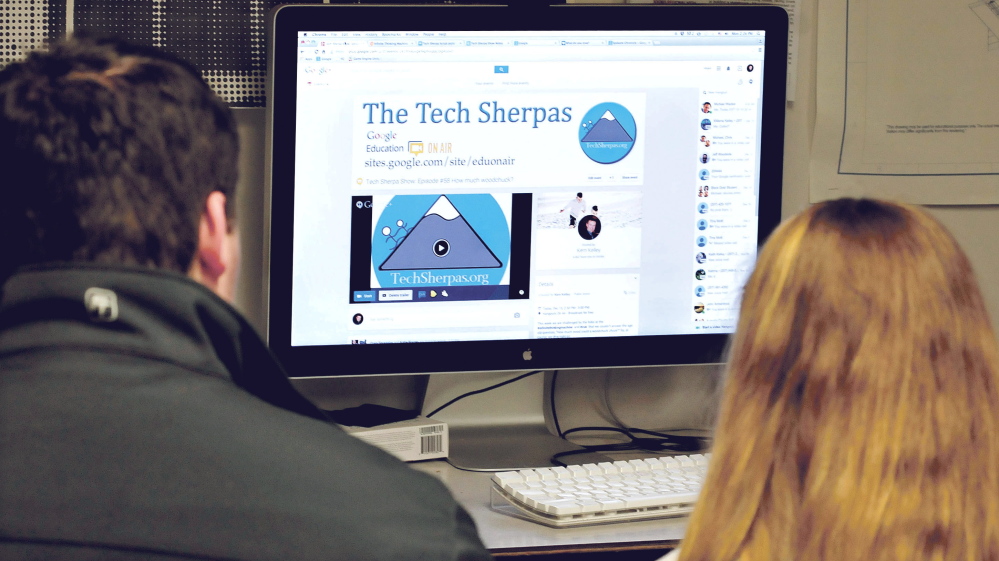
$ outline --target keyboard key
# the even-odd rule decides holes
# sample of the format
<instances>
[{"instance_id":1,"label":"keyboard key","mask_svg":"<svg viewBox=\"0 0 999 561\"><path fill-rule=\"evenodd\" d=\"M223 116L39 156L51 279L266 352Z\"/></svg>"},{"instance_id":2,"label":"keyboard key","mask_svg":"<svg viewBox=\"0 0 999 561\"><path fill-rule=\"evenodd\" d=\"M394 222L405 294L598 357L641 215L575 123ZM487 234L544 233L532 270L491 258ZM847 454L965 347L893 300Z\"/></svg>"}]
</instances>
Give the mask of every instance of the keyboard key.
<instances>
[{"instance_id":1,"label":"keyboard key","mask_svg":"<svg viewBox=\"0 0 999 561\"><path fill-rule=\"evenodd\" d=\"M545 512L558 516L563 516L577 514L582 512L582 506L575 500L555 500L544 504Z\"/></svg>"},{"instance_id":2,"label":"keyboard key","mask_svg":"<svg viewBox=\"0 0 999 561\"><path fill-rule=\"evenodd\" d=\"M608 462L601 462L596 465L602 470L602 474L613 474L620 473L616 465L612 463Z\"/></svg>"},{"instance_id":3,"label":"keyboard key","mask_svg":"<svg viewBox=\"0 0 999 561\"><path fill-rule=\"evenodd\" d=\"M552 480L556 479L556 475L551 468L539 468L534 471L542 481Z\"/></svg>"},{"instance_id":4,"label":"keyboard key","mask_svg":"<svg viewBox=\"0 0 999 561\"><path fill-rule=\"evenodd\" d=\"M572 475L568 468L559 466L559 467L552 468L552 471L555 475L557 479L568 479L572 477Z\"/></svg>"},{"instance_id":5,"label":"keyboard key","mask_svg":"<svg viewBox=\"0 0 999 561\"><path fill-rule=\"evenodd\" d=\"M533 470L520 470L519 472L525 481L540 481L540 476Z\"/></svg>"},{"instance_id":6,"label":"keyboard key","mask_svg":"<svg viewBox=\"0 0 999 561\"><path fill-rule=\"evenodd\" d=\"M612 464L618 469L618 472L623 474L632 473L636 470L629 462L621 461L617 461Z\"/></svg>"},{"instance_id":7,"label":"keyboard key","mask_svg":"<svg viewBox=\"0 0 999 561\"><path fill-rule=\"evenodd\" d=\"M598 499L597 501L601 506L602 511L613 511L622 509L627 508L625 501L618 498L608 498L604 499Z\"/></svg>"},{"instance_id":8,"label":"keyboard key","mask_svg":"<svg viewBox=\"0 0 999 561\"><path fill-rule=\"evenodd\" d=\"M502 485L506 485L510 483L523 483L524 481L523 475L517 472L508 471L506 472L500 472L493 475L493 479Z\"/></svg>"},{"instance_id":9,"label":"keyboard key","mask_svg":"<svg viewBox=\"0 0 999 561\"><path fill-rule=\"evenodd\" d=\"M651 466L643 460L630 460L628 463L631 465L636 473L647 472L651 470Z\"/></svg>"}]
</instances>

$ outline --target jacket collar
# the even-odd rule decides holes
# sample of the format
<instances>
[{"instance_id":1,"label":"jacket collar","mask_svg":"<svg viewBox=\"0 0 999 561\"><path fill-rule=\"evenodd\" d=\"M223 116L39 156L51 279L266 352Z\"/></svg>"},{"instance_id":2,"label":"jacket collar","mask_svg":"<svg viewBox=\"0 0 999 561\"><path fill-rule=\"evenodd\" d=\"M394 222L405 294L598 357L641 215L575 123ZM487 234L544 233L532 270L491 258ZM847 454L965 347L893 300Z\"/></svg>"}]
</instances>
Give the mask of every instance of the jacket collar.
<instances>
[{"instance_id":1,"label":"jacket collar","mask_svg":"<svg viewBox=\"0 0 999 561\"><path fill-rule=\"evenodd\" d=\"M22 268L7 280L0 291L0 355L43 348L83 348L165 361L202 374L225 378L271 404L312 417L325 419L324 415L293 388L283 370L249 323L232 307L205 287L182 275L163 270L84 263L55 263Z\"/></svg>"}]
</instances>

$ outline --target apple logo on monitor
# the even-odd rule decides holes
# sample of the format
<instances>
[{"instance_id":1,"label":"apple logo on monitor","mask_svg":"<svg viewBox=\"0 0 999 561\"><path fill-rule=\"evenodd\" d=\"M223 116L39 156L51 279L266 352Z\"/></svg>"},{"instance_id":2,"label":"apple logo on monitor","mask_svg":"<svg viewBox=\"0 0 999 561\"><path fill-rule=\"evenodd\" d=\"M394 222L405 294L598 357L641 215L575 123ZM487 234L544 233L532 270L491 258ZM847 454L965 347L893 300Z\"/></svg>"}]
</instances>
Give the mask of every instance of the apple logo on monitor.
<instances>
[{"instance_id":1,"label":"apple logo on monitor","mask_svg":"<svg viewBox=\"0 0 999 561\"><path fill-rule=\"evenodd\" d=\"M531 349L528 349L523 352L522 356L524 361L528 361L532 360L532 353Z\"/></svg>"}]
</instances>

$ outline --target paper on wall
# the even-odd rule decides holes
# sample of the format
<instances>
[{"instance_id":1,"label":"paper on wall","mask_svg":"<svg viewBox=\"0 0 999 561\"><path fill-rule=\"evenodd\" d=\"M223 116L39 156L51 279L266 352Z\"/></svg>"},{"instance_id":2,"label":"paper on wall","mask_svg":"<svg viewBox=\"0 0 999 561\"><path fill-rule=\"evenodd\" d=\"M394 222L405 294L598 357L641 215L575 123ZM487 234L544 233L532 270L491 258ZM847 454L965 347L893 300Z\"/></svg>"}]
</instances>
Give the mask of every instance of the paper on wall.
<instances>
[{"instance_id":1,"label":"paper on wall","mask_svg":"<svg viewBox=\"0 0 999 561\"><path fill-rule=\"evenodd\" d=\"M968 0L823 0L818 17L818 49L816 119L811 166L811 198L813 202L843 196L879 196L923 204L999 204L999 102L999 6L994 2Z\"/></svg>"}]
</instances>

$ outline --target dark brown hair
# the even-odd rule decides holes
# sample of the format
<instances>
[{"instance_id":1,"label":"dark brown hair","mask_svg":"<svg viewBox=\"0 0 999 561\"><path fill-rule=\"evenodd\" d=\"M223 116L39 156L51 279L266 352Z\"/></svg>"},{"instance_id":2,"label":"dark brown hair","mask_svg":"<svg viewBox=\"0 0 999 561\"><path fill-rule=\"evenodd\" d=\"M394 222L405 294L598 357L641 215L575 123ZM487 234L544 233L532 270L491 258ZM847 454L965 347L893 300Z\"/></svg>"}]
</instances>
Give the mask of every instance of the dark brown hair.
<instances>
[{"instance_id":1,"label":"dark brown hair","mask_svg":"<svg viewBox=\"0 0 999 561\"><path fill-rule=\"evenodd\" d=\"M56 44L46 52L36 52L0 72L0 214L0 281L21 265L43 262L75 260L157 267L186 273L196 252L198 221L208 194L221 190L232 201L237 177L238 144L235 124L228 106L212 92L193 66L164 52L111 39L77 38Z\"/></svg>"}]
</instances>

